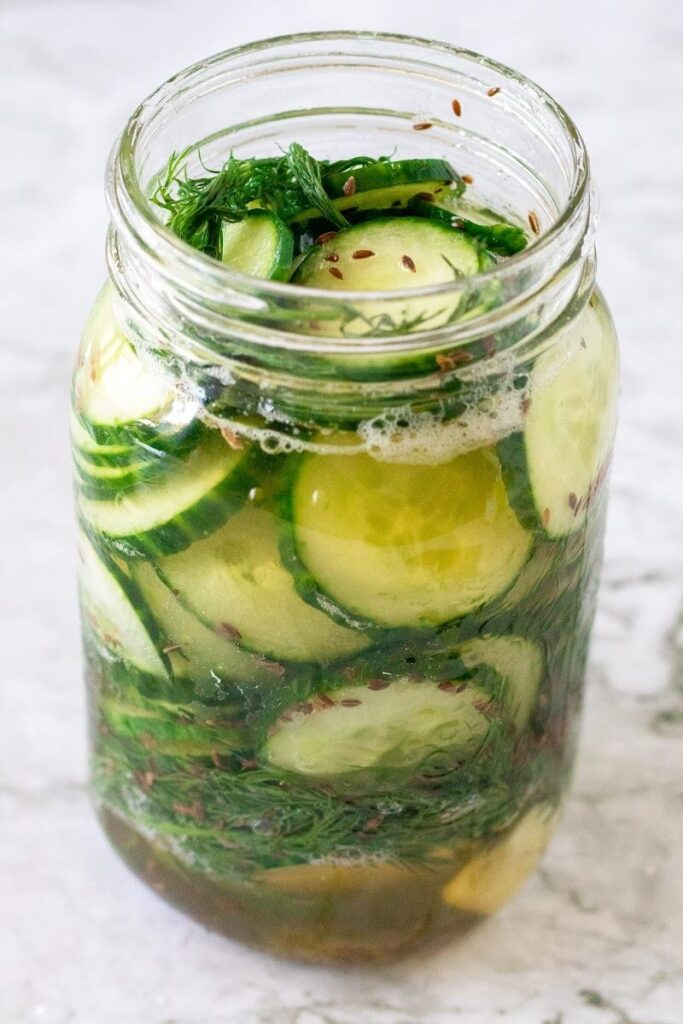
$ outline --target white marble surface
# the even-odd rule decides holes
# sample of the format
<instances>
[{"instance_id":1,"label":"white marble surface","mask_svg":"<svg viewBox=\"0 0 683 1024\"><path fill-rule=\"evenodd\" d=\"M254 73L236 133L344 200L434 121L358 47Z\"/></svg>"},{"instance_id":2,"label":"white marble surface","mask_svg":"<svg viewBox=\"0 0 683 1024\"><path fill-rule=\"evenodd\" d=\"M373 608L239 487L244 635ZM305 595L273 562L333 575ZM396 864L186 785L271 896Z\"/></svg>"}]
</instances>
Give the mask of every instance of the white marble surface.
<instances>
[{"instance_id":1,"label":"white marble surface","mask_svg":"<svg viewBox=\"0 0 683 1024\"><path fill-rule=\"evenodd\" d=\"M0 717L0 1023L10 1024L493 1024L680 1024L683 1018L683 621L681 318L683 8L669 0L561 4L529 0L403 5L387 0L234 4L222 0L0 0L0 391L2 578ZM498 56L545 84L571 110L588 140L602 196L601 279L615 313L624 348L622 420L613 482L606 569L590 669L590 687L578 774L565 823L540 872L505 910L459 945L373 972L313 970L274 961L215 937L167 907L133 878L109 850L94 822L84 790L84 709L79 674L65 416L70 365L81 323L102 275L105 215L100 178L109 144L135 102L168 73L207 53L259 35L332 26L390 29L440 37Z\"/></svg>"}]
</instances>

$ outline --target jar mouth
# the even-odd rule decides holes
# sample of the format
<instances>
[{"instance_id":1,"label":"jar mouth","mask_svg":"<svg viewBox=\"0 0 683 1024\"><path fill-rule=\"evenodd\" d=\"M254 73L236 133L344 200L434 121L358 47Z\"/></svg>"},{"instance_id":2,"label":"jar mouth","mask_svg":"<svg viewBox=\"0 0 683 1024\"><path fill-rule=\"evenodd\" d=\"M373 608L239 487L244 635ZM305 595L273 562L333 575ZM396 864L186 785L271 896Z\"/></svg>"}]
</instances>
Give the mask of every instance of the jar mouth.
<instances>
[{"instance_id":1,"label":"jar mouth","mask_svg":"<svg viewBox=\"0 0 683 1024\"><path fill-rule=\"evenodd\" d=\"M107 173L107 196L112 216L108 250L109 269L130 321L148 320L170 345L187 348L188 330L219 357L239 338L257 360L265 348L355 356L357 352L413 351L433 345L452 348L525 319L539 330L566 305L593 250L594 208L587 153L580 134L567 112L541 88L504 64L450 44L400 34L332 31L279 36L230 49L181 70L152 92L133 113L111 155ZM475 202L521 222L522 210L540 209L544 228L521 252L476 273L440 284L380 291L318 288L248 276L190 246L167 229L150 193L172 153L187 150L219 167L233 149L241 156L272 156L282 138L298 141L325 157L347 156L350 147L383 152L394 143L403 157L439 155L461 170L474 170L477 183ZM460 306L470 312L449 321L409 323L403 307L412 302ZM371 323L366 333L317 334L312 325L319 317L333 319L350 308ZM455 116L451 98L462 96L463 117ZM379 327L369 314L380 307L387 313ZM412 131L413 126L428 121L432 131ZM486 194L487 182L503 206Z\"/></svg>"}]
</instances>

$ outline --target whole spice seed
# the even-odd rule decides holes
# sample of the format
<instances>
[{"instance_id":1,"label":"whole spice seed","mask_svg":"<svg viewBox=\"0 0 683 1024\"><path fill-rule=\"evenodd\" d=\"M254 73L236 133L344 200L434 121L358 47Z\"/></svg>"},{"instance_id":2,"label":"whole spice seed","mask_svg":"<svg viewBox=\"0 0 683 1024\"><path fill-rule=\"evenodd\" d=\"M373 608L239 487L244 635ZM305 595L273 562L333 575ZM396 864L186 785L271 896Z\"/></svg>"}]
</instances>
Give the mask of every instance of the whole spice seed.
<instances>
[{"instance_id":1,"label":"whole spice seed","mask_svg":"<svg viewBox=\"0 0 683 1024\"><path fill-rule=\"evenodd\" d=\"M493 86L487 90L487 96L492 97L498 94L501 90L501 88L497 86Z\"/></svg>"},{"instance_id":2,"label":"whole spice seed","mask_svg":"<svg viewBox=\"0 0 683 1024\"><path fill-rule=\"evenodd\" d=\"M434 202L434 195L430 192L425 191L423 192L419 192L413 197L424 202Z\"/></svg>"},{"instance_id":3,"label":"whole spice seed","mask_svg":"<svg viewBox=\"0 0 683 1024\"><path fill-rule=\"evenodd\" d=\"M352 259L356 260L365 259L374 256L375 252L371 250L367 249L360 249L352 252Z\"/></svg>"},{"instance_id":4,"label":"whole spice seed","mask_svg":"<svg viewBox=\"0 0 683 1024\"><path fill-rule=\"evenodd\" d=\"M336 252L325 253L324 260L328 262L335 263L339 261L339 256Z\"/></svg>"},{"instance_id":5,"label":"whole spice seed","mask_svg":"<svg viewBox=\"0 0 683 1024\"><path fill-rule=\"evenodd\" d=\"M352 698L347 698L349 699L344 699L340 702L341 706L349 708L352 707L360 706L362 702L358 699Z\"/></svg>"},{"instance_id":6,"label":"whole spice seed","mask_svg":"<svg viewBox=\"0 0 683 1024\"><path fill-rule=\"evenodd\" d=\"M568 496L568 501L569 507L573 510L575 510L578 502L577 496L574 492L570 492Z\"/></svg>"},{"instance_id":7,"label":"whole spice seed","mask_svg":"<svg viewBox=\"0 0 683 1024\"><path fill-rule=\"evenodd\" d=\"M482 347L486 358L492 358L496 353L496 342L494 338L490 336L486 336L482 341Z\"/></svg>"},{"instance_id":8,"label":"whole spice seed","mask_svg":"<svg viewBox=\"0 0 683 1024\"><path fill-rule=\"evenodd\" d=\"M540 222L539 217L535 210L531 210L528 214L528 221L531 229L534 234L539 235L541 230Z\"/></svg>"},{"instance_id":9,"label":"whole spice seed","mask_svg":"<svg viewBox=\"0 0 683 1024\"><path fill-rule=\"evenodd\" d=\"M347 179L342 187L342 191L345 196L351 196L355 193L356 189L356 178L352 175Z\"/></svg>"},{"instance_id":10,"label":"whole spice seed","mask_svg":"<svg viewBox=\"0 0 683 1024\"><path fill-rule=\"evenodd\" d=\"M465 184L470 185L474 183L474 179L472 175L468 174L461 175L461 179Z\"/></svg>"},{"instance_id":11,"label":"whole spice seed","mask_svg":"<svg viewBox=\"0 0 683 1024\"><path fill-rule=\"evenodd\" d=\"M342 272L336 267L328 268L330 274L337 279L342 280L343 276Z\"/></svg>"},{"instance_id":12,"label":"whole spice seed","mask_svg":"<svg viewBox=\"0 0 683 1024\"><path fill-rule=\"evenodd\" d=\"M446 372L455 368L459 365L463 365L472 361L473 357L471 353L464 350L455 350L451 352L443 354L437 354L435 360L439 369Z\"/></svg>"},{"instance_id":13,"label":"whole spice seed","mask_svg":"<svg viewBox=\"0 0 683 1024\"><path fill-rule=\"evenodd\" d=\"M549 508L545 508L543 511L541 519L542 519L542 523L544 527L547 526L550 520L551 513Z\"/></svg>"},{"instance_id":14,"label":"whole spice seed","mask_svg":"<svg viewBox=\"0 0 683 1024\"><path fill-rule=\"evenodd\" d=\"M277 677L283 677L286 671L283 664L264 658L257 659L257 664L265 670Z\"/></svg>"},{"instance_id":15,"label":"whole spice seed","mask_svg":"<svg viewBox=\"0 0 683 1024\"><path fill-rule=\"evenodd\" d=\"M457 118L462 115L462 107L460 102L457 98L453 98L451 104L453 112Z\"/></svg>"},{"instance_id":16,"label":"whole spice seed","mask_svg":"<svg viewBox=\"0 0 683 1024\"><path fill-rule=\"evenodd\" d=\"M223 427L221 430L221 434L228 445L235 450L242 450L244 447L244 441L233 431L227 427Z\"/></svg>"},{"instance_id":17,"label":"whole spice seed","mask_svg":"<svg viewBox=\"0 0 683 1024\"><path fill-rule=\"evenodd\" d=\"M321 245L326 243L335 237L338 232L333 230L331 230L321 234L315 239L315 243Z\"/></svg>"},{"instance_id":18,"label":"whole spice seed","mask_svg":"<svg viewBox=\"0 0 683 1024\"><path fill-rule=\"evenodd\" d=\"M368 688L372 690L381 690L387 688L390 684L389 680L378 678L368 681Z\"/></svg>"},{"instance_id":19,"label":"whole spice seed","mask_svg":"<svg viewBox=\"0 0 683 1024\"><path fill-rule=\"evenodd\" d=\"M204 812L202 807L196 803L189 805L184 805L177 802L173 802L173 809L176 813L191 817L199 821L204 817Z\"/></svg>"},{"instance_id":20,"label":"whole spice seed","mask_svg":"<svg viewBox=\"0 0 683 1024\"><path fill-rule=\"evenodd\" d=\"M232 640L240 640L242 635L238 628L228 622L221 622L215 628L215 632Z\"/></svg>"},{"instance_id":21,"label":"whole spice seed","mask_svg":"<svg viewBox=\"0 0 683 1024\"><path fill-rule=\"evenodd\" d=\"M363 832L370 833L375 833L379 828L381 826L384 819L383 815L379 814L365 822L363 828Z\"/></svg>"},{"instance_id":22,"label":"whole spice seed","mask_svg":"<svg viewBox=\"0 0 683 1024\"><path fill-rule=\"evenodd\" d=\"M418 131L422 131L427 130L433 127L432 122L420 122L413 125L413 130Z\"/></svg>"},{"instance_id":23,"label":"whole spice seed","mask_svg":"<svg viewBox=\"0 0 683 1024\"><path fill-rule=\"evenodd\" d=\"M402 265L411 272L414 273L416 272L416 266L412 258L408 255L403 254L401 258Z\"/></svg>"}]
</instances>

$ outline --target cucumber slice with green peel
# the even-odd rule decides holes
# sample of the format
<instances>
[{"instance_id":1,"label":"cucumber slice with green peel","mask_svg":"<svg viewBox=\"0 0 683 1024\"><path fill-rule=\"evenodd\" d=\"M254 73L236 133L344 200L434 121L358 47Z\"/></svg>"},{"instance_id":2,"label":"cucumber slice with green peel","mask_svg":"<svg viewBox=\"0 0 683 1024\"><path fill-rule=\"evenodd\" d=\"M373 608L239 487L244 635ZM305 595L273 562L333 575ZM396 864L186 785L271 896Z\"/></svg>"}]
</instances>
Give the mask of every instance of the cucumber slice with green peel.
<instances>
[{"instance_id":1,"label":"cucumber slice with green peel","mask_svg":"<svg viewBox=\"0 0 683 1024\"><path fill-rule=\"evenodd\" d=\"M78 542L79 568L79 582L84 615L101 644L143 673L164 678L168 675L168 659L159 653L163 646L163 638L136 585L113 560L97 550L86 534L81 531Z\"/></svg>"},{"instance_id":2,"label":"cucumber slice with green peel","mask_svg":"<svg viewBox=\"0 0 683 1024\"><path fill-rule=\"evenodd\" d=\"M223 223L221 241L221 254L222 262L239 272L260 278L278 280L284 280L288 277L294 251L294 241L292 232L282 220L274 214L265 210L252 210L240 221Z\"/></svg>"},{"instance_id":3,"label":"cucumber slice with green peel","mask_svg":"<svg viewBox=\"0 0 683 1024\"><path fill-rule=\"evenodd\" d=\"M211 432L184 461L176 464L161 478L142 485L132 491L119 494L112 500L80 499L81 513L91 529L113 548L131 557L152 557L182 550L198 539L207 536L221 525L242 506L253 483L253 454L248 448L237 450L230 447L218 432Z\"/></svg>"},{"instance_id":4,"label":"cucumber slice with green peel","mask_svg":"<svg viewBox=\"0 0 683 1024\"><path fill-rule=\"evenodd\" d=\"M509 588L528 559L532 546L532 536L521 526L509 505L498 460L491 447L465 453L445 464L417 465L381 462L368 455L307 455L299 461L286 499L289 525L284 531L282 547L286 559L295 574L300 593L323 608L334 604L342 610L383 627L427 627L464 616L493 600Z\"/></svg>"},{"instance_id":5,"label":"cucumber slice with green peel","mask_svg":"<svg viewBox=\"0 0 683 1024\"><path fill-rule=\"evenodd\" d=\"M423 198L412 198L408 205L410 210L420 216L429 218L451 226L480 241L489 251L501 256L510 256L524 249L528 243L528 238L521 228L505 222L490 224L476 222L462 216L432 201L428 201Z\"/></svg>"},{"instance_id":6,"label":"cucumber slice with green peel","mask_svg":"<svg viewBox=\"0 0 683 1024\"><path fill-rule=\"evenodd\" d=\"M332 200L332 205L341 213L358 209L404 207L418 193L438 196L449 190L460 193L462 188L461 180L449 164L442 160L426 159L414 159L391 162L385 161L375 163L346 172L323 175L323 187ZM290 221L295 224L320 216L319 210L312 208L298 212ZM451 189L454 181L459 183L459 187Z\"/></svg>"},{"instance_id":7,"label":"cucumber slice with green peel","mask_svg":"<svg viewBox=\"0 0 683 1024\"><path fill-rule=\"evenodd\" d=\"M105 500L113 498L117 493L129 490L153 479L167 469L166 463L169 457L132 461L122 465L115 466L95 464L91 462L76 449L73 454L74 466L80 493L96 500Z\"/></svg>"},{"instance_id":8,"label":"cucumber slice with green peel","mask_svg":"<svg viewBox=\"0 0 683 1024\"><path fill-rule=\"evenodd\" d=\"M150 752L166 756L201 756L210 757L215 754L230 753L239 747L241 739L239 730L227 722L223 725L218 721L210 725L201 721L184 720L176 710L175 714L158 703L131 703L105 695L100 703L100 710L103 718L114 734L125 740L130 740L141 745Z\"/></svg>"},{"instance_id":9,"label":"cucumber slice with green peel","mask_svg":"<svg viewBox=\"0 0 683 1024\"><path fill-rule=\"evenodd\" d=\"M298 267L292 278L293 283L309 287L341 291L392 291L452 283L458 278L477 274L480 269L480 248L472 239L450 227L424 218L412 217L388 217L373 221L367 221L339 231L335 236L314 248ZM397 327L413 325L431 329L442 326L454 318L463 298L462 290L455 290L452 295L407 299L401 307L391 306L391 316ZM353 319L343 324L345 334L366 333L373 319L389 314L386 303L365 301L357 324ZM319 333L332 334L340 330L339 321L321 321Z\"/></svg>"},{"instance_id":10,"label":"cucumber slice with green peel","mask_svg":"<svg viewBox=\"0 0 683 1024\"><path fill-rule=\"evenodd\" d=\"M482 687L486 688L484 679L478 679L477 670L491 668L498 678L494 695L519 733L525 730L528 725L537 702L544 669L544 660L542 651L538 644L531 640L517 635L496 635L482 634L455 646L446 653L446 671L451 658L460 663L472 674Z\"/></svg>"},{"instance_id":11,"label":"cucumber slice with green peel","mask_svg":"<svg viewBox=\"0 0 683 1024\"><path fill-rule=\"evenodd\" d=\"M273 765L284 770L317 777L347 776L370 769L404 770L416 768L436 756L455 763L471 759L481 750L490 728L490 700L485 691L467 681L456 687L404 678L396 680L379 689L363 686L348 686L317 695L309 701L286 710L272 727L264 748L264 756Z\"/></svg>"},{"instance_id":12,"label":"cucumber slice with green peel","mask_svg":"<svg viewBox=\"0 0 683 1024\"><path fill-rule=\"evenodd\" d=\"M136 448L129 444L99 444L83 426L81 422L72 409L70 413L70 434L72 445L84 460L95 465L123 465L137 456Z\"/></svg>"},{"instance_id":13,"label":"cucumber slice with green peel","mask_svg":"<svg viewBox=\"0 0 683 1024\"><path fill-rule=\"evenodd\" d=\"M278 660L301 662L327 662L340 660L361 651L369 642L365 636L334 622L321 611L310 606L297 594L292 577L280 563L276 522L267 510L247 506L223 528L205 540L195 544L186 552L161 559L158 564L160 575L182 602L213 630L228 630L242 647Z\"/></svg>"},{"instance_id":14,"label":"cucumber slice with green peel","mask_svg":"<svg viewBox=\"0 0 683 1024\"><path fill-rule=\"evenodd\" d=\"M164 648L170 661L175 679L187 679L195 683L199 696L208 688L213 689L225 683L273 683L273 665L265 664L253 654L240 648L226 635L208 627L185 607L169 589L149 562L137 561L131 567L131 574L165 638Z\"/></svg>"},{"instance_id":15,"label":"cucumber slice with green peel","mask_svg":"<svg viewBox=\"0 0 683 1024\"><path fill-rule=\"evenodd\" d=\"M178 397L177 389L161 374L149 370L140 359L122 330L114 314L111 289L107 286L98 298L86 327L83 354L75 373L74 384L74 412L83 429L97 446L133 445L141 441L164 450L171 449L185 441L186 433L195 427L190 405Z\"/></svg>"},{"instance_id":16,"label":"cucumber slice with green peel","mask_svg":"<svg viewBox=\"0 0 683 1024\"><path fill-rule=\"evenodd\" d=\"M396 161L378 161L352 170L327 174L323 173L323 184L328 195L332 198L350 198L357 197L361 194L397 186L419 186L422 191L428 191L426 185L434 185L437 192L451 185L454 180L460 180L450 164L445 161L437 159L409 159ZM350 179L354 179L350 197L348 193Z\"/></svg>"},{"instance_id":17,"label":"cucumber slice with green peel","mask_svg":"<svg viewBox=\"0 0 683 1024\"><path fill-rule=\"evenodd\" d=\"M446 904L471 913L482 914L494 913L510 899L536 867L559 823L559 813L556 807L550 804L538 804L527 811L498 839L475 854L443 889L443 898Z\"/></svg>"},{"instance_id":18,"label":"cucumber slice with green peel","mask_svg":"<svg viewBox=\"0 0 683 1024\"><path fill-rule=\"evenodd\" d=\"M606 312L589 305L566 337L558 339L536 361L529 380L529 403L524 430L504 439L498 447L510 499L521 521L531 530L543 531L551 538L565 537L582 527L589 507L608 470L616 423L616 404L618 389L618 353L613 328Z\"/></svg>"}]
</instances>

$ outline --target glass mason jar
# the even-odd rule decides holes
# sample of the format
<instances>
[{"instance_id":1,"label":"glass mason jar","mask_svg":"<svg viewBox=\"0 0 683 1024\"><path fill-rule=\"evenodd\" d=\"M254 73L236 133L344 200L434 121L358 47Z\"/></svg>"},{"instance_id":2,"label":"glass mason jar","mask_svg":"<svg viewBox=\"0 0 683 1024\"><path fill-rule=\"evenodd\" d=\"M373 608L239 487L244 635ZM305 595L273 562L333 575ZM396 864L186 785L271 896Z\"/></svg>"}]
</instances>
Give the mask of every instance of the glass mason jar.
<instances>
[{"instance_id":1,"label":"glass mason jar","mask_svg":"<svg viewBox=\"0 0 683 1024\"><path fill-rule=\"evenodd\" d=\"M74 381L72 415L86 673L91 713L93 791L104 828L122 857L157 891L213 928L275 953L315 960L380 960L398 956L429 935L451 934L501 906L534 868L550 837L571 771L601 553L607 475L615 423L617 356L613 326L595 282L593 203L586 152L572 120L543 90L496 62L442 44L388 35L337 33L280 38L230 51L182 72L153 93L133 114L114 150L106 179L112 220L107 249L110 276L86 328ZM342 293L247 277L191 248L170 233L148 195L171 153L188 150L190 168L220 166L229 156L270 156L294 140L332 160L359 152L445 158L472 180L479 202L529 227L533 245L473 277L411 291Z\"/></svg>"}]
</instances>

